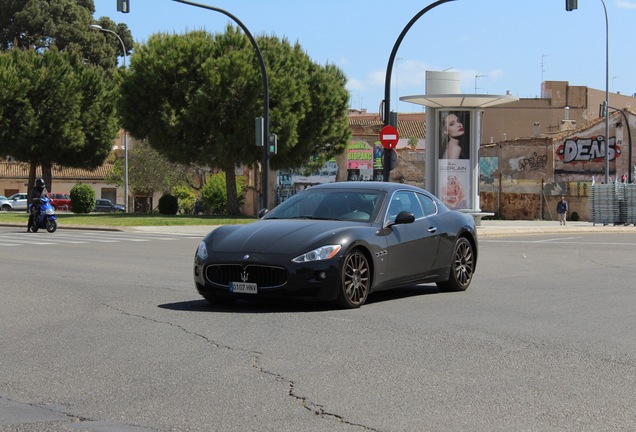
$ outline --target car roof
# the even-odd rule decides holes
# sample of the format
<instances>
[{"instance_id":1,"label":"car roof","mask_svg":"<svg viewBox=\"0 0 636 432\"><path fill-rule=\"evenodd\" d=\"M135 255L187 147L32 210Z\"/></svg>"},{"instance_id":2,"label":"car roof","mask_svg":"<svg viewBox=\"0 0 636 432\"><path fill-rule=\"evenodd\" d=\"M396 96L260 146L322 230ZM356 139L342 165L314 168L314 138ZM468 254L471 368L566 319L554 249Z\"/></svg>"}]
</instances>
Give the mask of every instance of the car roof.
<instances>
[{"instance_id":1,"label":"car roof","mask_svg":"<svg viewBox=\"0 0 636 432\"><path fill-rule=\"evenodd\" d=\"M430 193L418 187L406 184L388 182L366 181L360 181L350 182L345 182L325 183L314 186L310 189L334 189L338 190L342 189L375 190L385 191L390 193L397 190L411 190L413 191Z\"/></svg>"}]
</instances>

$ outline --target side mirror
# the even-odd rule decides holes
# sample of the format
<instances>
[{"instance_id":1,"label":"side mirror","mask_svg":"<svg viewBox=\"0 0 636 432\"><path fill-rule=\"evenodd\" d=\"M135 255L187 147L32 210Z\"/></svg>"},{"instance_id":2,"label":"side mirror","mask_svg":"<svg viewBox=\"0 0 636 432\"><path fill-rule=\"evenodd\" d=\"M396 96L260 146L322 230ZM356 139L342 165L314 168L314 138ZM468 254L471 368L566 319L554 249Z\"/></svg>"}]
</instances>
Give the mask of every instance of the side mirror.
<instances>
[{"instance_id":1,"label":"side mirror","mask_svg":"<svg viewBox=\"0 0 636 432\"><path fill-rule=\"evenodd\" d=\"M266 208L264 208L260 210L257 215L258 218L261 219L268 213L269 213L269 210Z\"/></svg>"},{"instance_id":2,"label":"side mirror","mask_svg":"<svg viewBox=\"0 0 636 432\"><path fill-rule=\"evenodd\" d=\"M396 217L395 221L394 222L395 225L412 223L415 221L415 217L413 213L411 212L405 211L401 211Z\"/></svg>"}]
</instances>

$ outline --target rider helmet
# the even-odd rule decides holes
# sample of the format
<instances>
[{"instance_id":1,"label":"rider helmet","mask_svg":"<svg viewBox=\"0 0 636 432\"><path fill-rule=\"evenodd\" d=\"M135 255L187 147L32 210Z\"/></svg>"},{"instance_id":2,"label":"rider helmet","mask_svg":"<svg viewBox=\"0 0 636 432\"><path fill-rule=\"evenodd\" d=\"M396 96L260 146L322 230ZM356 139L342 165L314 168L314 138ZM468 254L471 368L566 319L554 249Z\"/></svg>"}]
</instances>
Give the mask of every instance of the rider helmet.
<instances>
[{"instance_id":1,"label":"rider helmet","mask_svg":"<svg viewBox=\"0 0 636 432\"><path fill-rule=\"evenodd\" d=\"M45 187L45 183L44 179L40 178L38 178L35 183L36 187L40 188L44 188Z\"/></svg>"}]
</instances>

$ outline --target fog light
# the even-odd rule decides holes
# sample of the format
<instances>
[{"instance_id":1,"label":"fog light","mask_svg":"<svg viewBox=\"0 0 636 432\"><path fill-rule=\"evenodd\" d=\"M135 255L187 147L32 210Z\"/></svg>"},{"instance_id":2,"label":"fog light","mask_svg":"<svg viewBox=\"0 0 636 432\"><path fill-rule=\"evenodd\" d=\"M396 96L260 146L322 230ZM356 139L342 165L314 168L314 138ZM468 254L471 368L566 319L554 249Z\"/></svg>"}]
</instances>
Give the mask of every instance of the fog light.
<instances>
[{"instance_id":1,"label":"fog light","mask_svg":"<svg viewBox=\"0 0 636 432\"><path fill-rule=\"evenodd\" d=\"M327 276L326 272L322 271L318 273L318 279L323 280L325 280Z\"/></svg>"}]
</instances>

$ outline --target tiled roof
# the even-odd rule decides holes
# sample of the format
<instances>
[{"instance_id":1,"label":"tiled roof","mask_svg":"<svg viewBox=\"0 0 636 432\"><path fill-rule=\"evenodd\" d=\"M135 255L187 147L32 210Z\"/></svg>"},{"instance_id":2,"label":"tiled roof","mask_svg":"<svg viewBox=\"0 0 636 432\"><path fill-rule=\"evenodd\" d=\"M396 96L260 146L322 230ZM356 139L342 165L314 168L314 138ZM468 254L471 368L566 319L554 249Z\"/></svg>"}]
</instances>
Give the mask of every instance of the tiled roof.
<instances>
[{"instance_id":1,"label":"tiled roof","mask_svg":"<svg viewBox=\"0 0 636 432\"><path fill-rule=\"evenodd\" d=\"M349 125L352 131L352 136L368 136L379 135L380 131L384 125L378 115L370 114L355 114L349 116ZM413 138L424 139L426 125L424 113L417 113L415 114L399 114L398 119L398 132L401 138Z\"/></svg>"},{"instance_id":2,"label":"tiled roof","mask_svg":"<svg viewBox=\"0 0 636 432\"><path fill-rule=\"evenodd\" d=\"M93 170L63 167L58 165L53 165L52 170L52 178L58 180L103 180L113 169L113 164L105 164ZM0 179L21 179L28 178L30 166L28 163L16 163L3 161L5 162L0 162ZM36 177L41 177L42 175L39 168L36 172Z\"/></svg>"}]
</instances>

